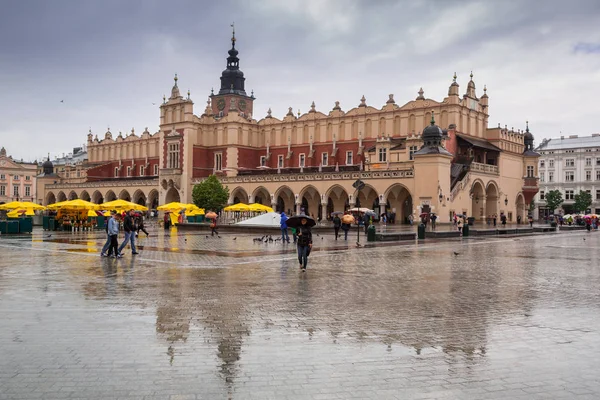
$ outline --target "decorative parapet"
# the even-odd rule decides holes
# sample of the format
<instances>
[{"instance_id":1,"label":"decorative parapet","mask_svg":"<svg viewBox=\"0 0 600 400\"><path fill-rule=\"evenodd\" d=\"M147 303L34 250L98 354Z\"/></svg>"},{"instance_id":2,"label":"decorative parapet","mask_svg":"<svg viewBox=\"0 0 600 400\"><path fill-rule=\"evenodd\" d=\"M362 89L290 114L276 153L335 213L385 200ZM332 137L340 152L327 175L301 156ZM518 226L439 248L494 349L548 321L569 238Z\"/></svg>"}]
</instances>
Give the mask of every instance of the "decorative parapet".
<instances>
[{"instance_id":1,"label":"decorative parapet","mask_svg":"<svg viewBox=\"0 0 600 400\"><path fill-rule=\"evenodd\" d=\"M472 162L470 165L470 170L474 172L477 172L489 174L499 175L499 170L498 166Z\"/></svg>"},{"instance_id":2,"label":"decorative parapet","mask_svg":"<svg viewBox=\"0 0 600 400\"><path fill-rule=\"evenodd\" d=\"M49 184L45 185L46 190L53 189L85 189L105 187L120 187L143 186L154 186L158 187L159 181L158 179L144 180L128 180L118 179L120 180L106 181L100 181L77 183L71 183Z\"/></svg>"},{"instance_id":3,"label":"decorative parapet","mask_svg":"<svg viewBox=\"0 0 600 400\"><path fill-rule=\"evenodd\" d=\"M225 184L244 183L282 182L309 181L328 181L345 180L368 179L405 179L414 178L414 169L407 169L405 170L379 171L363 171L341 172L312 173L296 174L249 175L228 177L220 177L221 182ZM194 179L191 184L199 183L203 179Z\"/></svg>"}]
</instances>

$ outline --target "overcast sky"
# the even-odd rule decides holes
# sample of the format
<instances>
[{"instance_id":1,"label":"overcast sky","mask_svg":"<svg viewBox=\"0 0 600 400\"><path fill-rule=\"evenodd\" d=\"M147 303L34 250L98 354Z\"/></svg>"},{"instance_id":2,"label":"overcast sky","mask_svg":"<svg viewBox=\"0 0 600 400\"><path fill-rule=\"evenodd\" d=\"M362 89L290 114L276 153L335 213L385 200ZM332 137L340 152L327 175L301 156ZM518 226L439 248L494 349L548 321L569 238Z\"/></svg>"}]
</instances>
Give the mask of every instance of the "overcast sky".
<instances>
[{"instance_id":1,"label":"overcast sky","mask_svg":"<svg viewBox=\"0 0 600 400\"><path fill-rule=\"evenodd\" d=\"M262 118L270 106L275 116L282 118L289 107L306 112L314 99L318 110L327 113L338 99L344 111L358 105L363 93L369 105L381 108L391 92L399 105L414 99L422 85L426 97L441 101L446 94L455 70L463 94L472 69L479 97L485 83L488 87L490 124L524 129L526 119L537 139L570 134L589 135L600 130L598 122L598 94L600 87L600 0L407 1L249 0L194 1L122 0L85 1L5 0L0 6L0 142L14 158L31 160L45 156L66 153L85 142L88 129L101 138L109 126L114 135L134 129L140 134L147 125L152 133L158 130L160 104L163 93L169 95L174 73L178 73L181 92L191 90L196 115L202 113L212 86L217 90L230 46L231 24L235 20L240 66L246 76L246 91L255 90L255 119Z\"/></svg>"}]
</instances>

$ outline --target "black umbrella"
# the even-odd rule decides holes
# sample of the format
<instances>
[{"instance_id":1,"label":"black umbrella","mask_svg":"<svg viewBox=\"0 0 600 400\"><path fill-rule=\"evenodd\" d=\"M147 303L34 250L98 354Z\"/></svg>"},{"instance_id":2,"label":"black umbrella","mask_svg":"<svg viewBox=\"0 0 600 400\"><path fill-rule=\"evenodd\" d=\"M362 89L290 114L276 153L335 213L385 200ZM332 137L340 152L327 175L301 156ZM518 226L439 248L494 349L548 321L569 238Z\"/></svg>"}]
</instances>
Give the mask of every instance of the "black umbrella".
<instances>
[{"instance_id":1,"label":"black umbrella","mask_svg":"<svg viewBox=\"0 0 600 400\"><path fill-rule=\"evenodd\" d=\"M301 215L297 215L289 218L287 219L286 223L288 227L295 228L296 228L303 224L301 223L302 219L306 219L307 221L306 226L311 227L316 226L316 222L312 217L302 214Z\"/></svg>"},{"instance_id":2,"label":"black umbrella","mask_svg":"<svg viewBox=\"0 0 600 400\"><path fill-rule=\"evenodd\" d=\"M334 215L342 215L345 213L341 211L335 211L331 213L332 217Z\"/></svg>"}]
</instances>

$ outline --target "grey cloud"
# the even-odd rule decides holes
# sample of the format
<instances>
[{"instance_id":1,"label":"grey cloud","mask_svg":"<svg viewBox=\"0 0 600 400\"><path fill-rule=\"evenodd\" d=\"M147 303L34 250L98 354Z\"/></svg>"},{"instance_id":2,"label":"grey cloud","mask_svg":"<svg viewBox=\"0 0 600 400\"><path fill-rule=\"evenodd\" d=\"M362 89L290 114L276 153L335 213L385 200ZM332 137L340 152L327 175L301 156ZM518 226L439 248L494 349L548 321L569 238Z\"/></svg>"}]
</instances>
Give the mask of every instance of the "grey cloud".
<instances>
[{"instance_id":1,"label":"grey cloud","mask_svg":"<svg viewBox=\"0 0 600 400\"><path fill-rule=\"evenodd\" d=\"M181 90L191 89L197 112L203 109L211 87L218 87L229 45L231 21L236 22L241 63L248 89L256 90L255 118L262 118L270 106L276 116L284 116L289 106L306 112L314 99L319 110L328 111L338 99L345 110L357 105L363 93L369 105L382 106L391 92L400 105L415 97L421 85L429 98L442 99L456 70L463 91L473 68L479 95L486 83L490 97L491 126L499 122L520 128L528 118L539 139L562 132L589 134L593 128L586 117L593 113L600 61L594 54L600 39L595 25L600 15L600 3L593 0L571 1L375 1L224 1L216 3L191 1L111 1L97 2L33 0L6 4L0 17L0 86L6 94L0 97L0 138L6 143L10 137L9 152L18 157L40 158L48 151L59 154L84 141L89 127L101 136L109 124L113 132L157 128L159 111L156 104L171 89L173 73L178 72ZM576 97L577 107L570 105Z\"/></svg>"}]
</instances>

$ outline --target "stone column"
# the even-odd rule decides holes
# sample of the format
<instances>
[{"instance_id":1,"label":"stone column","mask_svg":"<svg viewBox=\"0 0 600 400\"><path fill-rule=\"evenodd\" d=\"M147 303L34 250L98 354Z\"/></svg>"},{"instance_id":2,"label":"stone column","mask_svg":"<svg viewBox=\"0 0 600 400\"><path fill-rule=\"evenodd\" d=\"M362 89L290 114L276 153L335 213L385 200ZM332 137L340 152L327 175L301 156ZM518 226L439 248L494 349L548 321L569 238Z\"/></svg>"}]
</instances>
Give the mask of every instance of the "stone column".
<instances>
[{"instance_id":1,"label":"stone column","mask_svg":"<svg viewBox=\"0 0 600 400\"><path fill-rule=\"evenodd\" d=\"M322 221L327 221L328 217L327 212L327 203L321 203L321 209Z\"/></svg>"},{"instance_id":2,"label":"stone column","mask_svg":"<svg viewBox=\"0 0 600 400\"><path fill-rule=\"evenodd\" d=\"M301 213L301 203L296 203L296 213L297 215Z\"/></svg>"},{"instance_id":3,"label":"stone column","mask_svg":"<svg viewBox=\"0 0 600 400\"><path fill-rule=\"evenodd\" d=\"M277 211L277 204L276 202L272 202L271 204L271 208L272 207L274 211Z\"/></svg>"},{"instance_id":4,"label":"stone column","mask_svg":"<svg viewBox=\"0 0 600 400\"><path fill-rule=\"evenodd\" d=\"M482 196L482 204L484 217L483 218L484 223L487 223L487 213L486 200L486 196Z\"/></svg>"}]
</instances>

